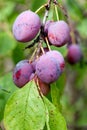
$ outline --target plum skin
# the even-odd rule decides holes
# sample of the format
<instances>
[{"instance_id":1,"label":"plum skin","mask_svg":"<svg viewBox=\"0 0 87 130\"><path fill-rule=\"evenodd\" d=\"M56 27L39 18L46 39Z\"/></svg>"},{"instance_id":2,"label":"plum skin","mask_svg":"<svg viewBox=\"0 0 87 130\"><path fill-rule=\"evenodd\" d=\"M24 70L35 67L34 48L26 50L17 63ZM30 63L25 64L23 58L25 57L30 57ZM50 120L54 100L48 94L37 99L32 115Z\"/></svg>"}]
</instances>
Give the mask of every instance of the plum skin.
<instances>
[{"instance_id":1,"label":"plum skin","mask_svg":"<svg viewBox=\"0 0 87 130\"><path fill-rule=\"evenodd\" d=\"M49 20L47 21L46 22L44 28L44 33L48 34L48 29L51 24L54 23L53 21Z\"/></svg>"},{"instance_id":2,"label":"plum skin","mask_svg":"<svg viewBox=\"0 0 87 130\"><path fill-rule=\"evenodd\" d=\"M13 71L13 81L16 86L20 88L24 86L26 83L30 81L30 77L33 72L33 69L31 65L28 60L23 60L19 62L18 62L16 66Z\"/></svg>"},{"instance_id":3,"label":"plum skin","mask_svg":"<svg viewBox=\"0 0 87 130\"><path fill-rule=\"evenodd\" d=\"M61 73L59 63L54 57L47 55L47 53L45 54L43 54L39 59L36 65L36 73L39 78L45 83L49 84L57 80Z\"/></svg>"},{"instance_id":4,"label":"plum skin","mask_svg":"<svg viewBox=\"0 0 87 130\"><path fill-rule=\"evenodd\" d=\"M82 56L82 52L80 46L77 44L73 44L68 47L67 60L70 64L75 64L79 62L81 60Z\"/></svg>"},{"instance_id":5,"label":"plum skin","mask_svg":"<svg viewBox=\"0 0 87 130\"><path fill-rule=\"evenodd\" d=\"M60 68L61 70L61 74L64 70L65 66L65 61L62 55L59 51L53 50L54 51L50 51L50 54L48 51L47 55L49 55L51 57L55 58L59 63Z\"/></svg>"},{"instance_id":6,"label":"plum skin","mask_svg":"<svg viewBox=\"0 0 87 130\"><path fill-rule=\"evenodd\" d=\"M39 16L33 12L29 10L27 10L23 12L18 16L13 24L13 26L12 31L14 36L16 40L22 42L26 42L30 41L36 37L37 33L38 33L41 26L41 24Z\"/></svg>"},{"instance_id":7,"label":"plum skin","mask_svg":"<svg viewBox=\"0 0 87 130\"><path fill-rule=\"evenodd\" d=\"M62 20L54 22L54 24L50 24L50 25L48 29L48 38L50 43L55 46L60 47L64 45L69 41L70 33L70 29L67 23Z\"/></svg>"}]
</instances>

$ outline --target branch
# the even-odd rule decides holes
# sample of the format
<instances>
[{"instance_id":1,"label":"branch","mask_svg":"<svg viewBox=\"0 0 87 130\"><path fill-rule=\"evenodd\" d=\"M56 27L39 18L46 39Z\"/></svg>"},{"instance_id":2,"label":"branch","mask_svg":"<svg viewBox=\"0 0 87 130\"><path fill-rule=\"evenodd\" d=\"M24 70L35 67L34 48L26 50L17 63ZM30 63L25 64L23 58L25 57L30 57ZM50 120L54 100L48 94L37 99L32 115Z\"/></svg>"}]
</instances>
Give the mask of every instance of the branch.
<instances>
[{"instance_id":1,"label":"branch","mask_svg":"<svg viewBox=\"0 0 87 130\"><path fill-rule=\"evenodd\" d=\"M38 41L39 43L39 35L31 44L25 47L25 49L26 49L33 47Z\"/></svg>"},{"instance_id":2,"label":"branch","mask_svg":"<svg viewBox=\"0 0 87 130\"><path fill-rule=\"evenodd\" d=\"M48 0L47 4L45 6L45 10L46 8L45 13L43 20L43 27L48 17L48 14L50 9L51 1L53 0Z\"/></svg>"}]
</instances>

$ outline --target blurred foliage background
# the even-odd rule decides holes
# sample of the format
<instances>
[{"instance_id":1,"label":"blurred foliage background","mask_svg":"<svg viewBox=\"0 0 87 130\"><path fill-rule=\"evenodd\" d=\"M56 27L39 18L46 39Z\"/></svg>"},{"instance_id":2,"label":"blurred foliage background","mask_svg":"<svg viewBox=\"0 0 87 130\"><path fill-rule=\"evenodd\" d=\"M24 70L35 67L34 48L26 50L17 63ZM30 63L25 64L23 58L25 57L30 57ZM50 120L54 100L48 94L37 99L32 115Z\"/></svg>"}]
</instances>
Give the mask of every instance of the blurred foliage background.
<instances>
[{"instance_id":1,"label":"blurred foliage background","mask_svg":"<svg viewBox=\"0 0 87 130\"><path fill-rule=\"evenodd\" d=\"M63 74L58 82L58 86L61 90L62 95L60 101L61 99L62 108L62 112L66 120L67 124L69 130L87 130L87 0L59 0L59 2L63 4L67 10L69 14L71 20L73 24L74 29L77 30L78 34L79 34L78 41L81 46L83 53L83 61L73 66L69 65L66 60L66 68L64 74ZM11 94L11 93L17 89L17 87L13 84L12 77L12 71L17 62L18 62L23 59L28 58L30 57L32 52L33 52L33 49L24 50L24 49L29 43L20 43L15 40L12 34L12 26L15 19L22 11L29 9L33 11L35 11L43 4L47 2L47 0L37 0L39 1L33 0L0 0L0 122L2 122L3 118L3 114L5 105L8 98ZM59 48L53 47L51 48L56 49L58 50L66 57L67 50L66 46ZM59 18L67 20L66 19L63 13L60 8L58 8L59 14ZM41 19L41 21L44 15L44 10L43 10L39 13L38 13ZM52 10L50 10L49 17L50 20L52 14ZM2 123L0 123L1 127Z\"/></svg>"}]
</instances>

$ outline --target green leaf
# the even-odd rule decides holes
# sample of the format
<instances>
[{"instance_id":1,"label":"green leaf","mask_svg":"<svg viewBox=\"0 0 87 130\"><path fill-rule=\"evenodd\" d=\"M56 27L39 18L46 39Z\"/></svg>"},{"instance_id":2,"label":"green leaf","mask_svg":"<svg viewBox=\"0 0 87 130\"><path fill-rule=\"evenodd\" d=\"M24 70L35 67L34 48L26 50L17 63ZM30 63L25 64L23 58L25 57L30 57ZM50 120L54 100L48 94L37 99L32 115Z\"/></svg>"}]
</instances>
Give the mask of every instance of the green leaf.
<instances>
[{"instance_id":1,"label":"green leaf","mask_svg":"<svg viewBox=\"0 0 87 130\"><path fill-rule=\"evenodd\" d=\"M41 7L39 6L43 6L41 5L45 4L46 0L39 0L37 3L36 0L32 0L31 7L32 10L35 11L39 8Z\"/></svg>"},{"instance_id":2,"label":"green leaf","mask_svg":"<svg viewBox=\"0 0 87 130\"><path fill-rule=\"evenodd\" d=\"M78 126L86 126L87 124L87 106L86 109L85 107L83 111L80 111L79 118L76 123L77 123Z\"/></svg>"},{"instance_id":3,"label":"green leaf","mask_svg":"<svg viewBox=\"0 0 87 130\"><path fill-rule=\"evenodd\" d=\"M67 53L67 45L63 45L65 46L59 47L51 46L51 49L54 50L58 51L65 57Z\"/></svg>"},{"instance_id":4,"label":"green leaf","mask_svg":"<svg viewBox=\"0 0 87 130\"><path fill-rule=\"evenodd\" d=\"M55 83L51 84L51 94L52 102L59 111L61 111L62 107L61 108L60 97L60 92L56 85L56 81Z\"/></svg>"},{"instance_id":5,"label":"green leaf","mask_svg":"<svg viewBox=\"0 0 87 130\"><path fill-rule=\"evenodd\" d=\"M6 56L12 52L12 51L16 46L16 44L11 36L4 32L0 33L0 57L2 57L6 55Z\"/></svg>"},{"instance_id":6,"label":"green leaf","mask_svg":"<svg viewBox=\"0 0 87 130\"><path fill-rule=\"evenodd\" d=\"M34 82L35 81L32 81L30 82L25 86L14 93L8 101L6 105L4 116L4 122L6 130L15 130L13 129L18 130L42 130L44 128L45 122L45 107L42 99L38 92L37 87Z\"/></svg>"},{"instance_id":7,"label":"green leaf","mask_svg":"<svg viewBox=\"0 0 87 130\"><path fill-rule=\"evenodd\" d=\"M50 130L49 121L49 112L47 107L45 103L45 105L46 117L46 124L47 130Z\"/></svg>"},{"instance_id":8,"label":"green leaf","mask_svg":"<svg viewBox=\"0 0 87 130\"><path fill-rule=\"evenodd\" d=\"M49 124L50 130L67 130L66 123L64 118L61 114L56 108L49 100L44 97L43 97L45 105L47 106L49 113Z\"/></svg>"},{"instance_id":9,"label":"green leaf","mask_svg":"<svg viewBox=\"0 0 87 130\"><path fill-rule=\"evenodd\" d=\"M13 83L12 78L12 73L7 73L7 74L0 78L0 122L3 118L5 105L7 101L10 96L17 88ZM7 90L7 91L6 92L6 90Z\"/></svg>"},{"instance_id":10,"label":"green leaf","mask_svg":"<svg viewBox=\"0 0 87 130\"><path fill-rule=\"evenodd\" d=\"M14 10L15 5L13 1L4 1L3 3L3 0L1 0L2 5L1 3L0 8L1 6L0 11L0 21L6 21L7 17L8 17L12 14L13 8Z\"/></svg>"},{"instance_id":11,"label":"green leaf","mask_svg":"<svg viewBox=\"0 0 87 130\"><path fill-rule=\"evenodd\" d=\"M60 92L60 96L63 94L65 85L66 83L66 73L64 71L63 73L56 82L56 85L58 89Z\"/></svg>"},{"instance_id":12,"label":"green leaf","mask_svg":"<svg viewBox=\"0 0 87 130\"><path fill-rule=\"evenodd\" d=\"M77 22L81 20L82 18L82 10L80 6L79 7L79 2L75 0L71 1L73 0L66 0L67 4L67 8L68 12L72 19L73 19ZM78 14L78 15L77 16L77 14Z\"/></svg>"},{"instance_id":13,"label":"green leaf","mask_svg":"<svg viewBox=\"0 0 87 130\"><path fill-rule=\"evenodd\" d=\"M13 50L12 57L15 64L16 64L20 61L24 59L25 59L24 53L23 48L24 50L24 46L21 45L23 44L18 44L17 42L17 45L15 49ZM28 53L31 51L27 50L30 51Z\"/></svg>"},{"instance_id":14,"label":"green leaf","mask_svg":"<svg viewBox=\"0 0 87 130\"><path fill-rule=\"evenodd\" d=\"M86 39L87 37L87 32L86 28L87 24L87 18L85 19L84 19L79 23L81 24L78 24L77 28L81 36L81 37Z\"/></svg>"}]
</instances>

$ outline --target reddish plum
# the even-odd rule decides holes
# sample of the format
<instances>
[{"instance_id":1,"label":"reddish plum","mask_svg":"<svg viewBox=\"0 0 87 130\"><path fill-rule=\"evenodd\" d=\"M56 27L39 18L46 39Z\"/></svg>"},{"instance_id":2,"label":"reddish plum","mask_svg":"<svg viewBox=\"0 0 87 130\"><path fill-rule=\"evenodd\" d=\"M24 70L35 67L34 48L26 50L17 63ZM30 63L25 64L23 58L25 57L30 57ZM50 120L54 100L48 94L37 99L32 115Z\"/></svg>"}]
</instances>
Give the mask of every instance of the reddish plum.
<instances>
[{"instance_id":1,"label":"reddish plum","mask_svg":"<svg viewBox=\"0 0 87 130\"><path fill-rule=\"evenodd\" d=\"M44 82L48 84L49 84L57 80L61 73L59 63L54 57L47 55L47 53L45 54L43 54L39 59L36 65L36 73L39 78Z\"/></svg>"},{"instance_id":2,"label":"reddish plum","mask_svg":"<svg viewBox=\"0 0 87 130\"><path fill-rule=\"evenodd\" d=\"M33 69L31 65L28 60L23 60L19 62L18 62L15 68L14 67L13 76L13 80L16 86L20 87L20 88L24 86L26 83L30 81L30 77L33 72Z\"/></svg>"},{"instance_id":3,"label":"reddish plum","mask_svg":"<svg viewBox=\"0 0 87 130\"><path fill-rule=\"evenodd\" d=\"M68 42L70 35L70 31L69 27L67 23L63 21L59 21L55 22L53 23L55 24L51 24L48 29L48 37L49 41L52 45L60 47L64 45Z\"/></svg>"},{"instance_id":4,"label":"reddish plum","mask_svg":"<svg viewBox=\"0 0 87 130\"><path fill-rule=\"evenodd\" d=\"M16 19L13 25L13 29L11 30L13 30L13 34L16 39L17 40L21 42L26 42L30 41L35 38L38 33L41 26L41 24L39 16L33 12L29 10L25 10L27 11L22 12Z\"/></svg>"},{"instance_id":5,"label":"reddish plum","mask_svg":"<svg viewBox=\"0 0 87 130\"><path fill-rule=\"evenodd\" d=\"M82 56L82 52L80 46L77 44L72 44L68 47L67 60L70 64L75 64L79 62L81 60Z\"/></svg>"}]
</instances>

